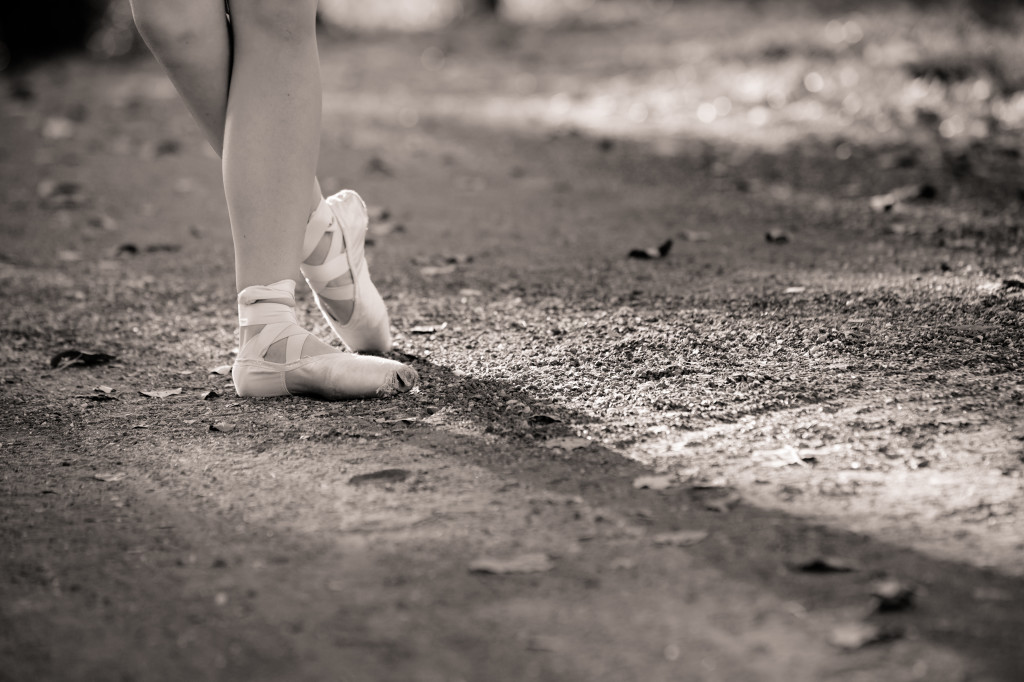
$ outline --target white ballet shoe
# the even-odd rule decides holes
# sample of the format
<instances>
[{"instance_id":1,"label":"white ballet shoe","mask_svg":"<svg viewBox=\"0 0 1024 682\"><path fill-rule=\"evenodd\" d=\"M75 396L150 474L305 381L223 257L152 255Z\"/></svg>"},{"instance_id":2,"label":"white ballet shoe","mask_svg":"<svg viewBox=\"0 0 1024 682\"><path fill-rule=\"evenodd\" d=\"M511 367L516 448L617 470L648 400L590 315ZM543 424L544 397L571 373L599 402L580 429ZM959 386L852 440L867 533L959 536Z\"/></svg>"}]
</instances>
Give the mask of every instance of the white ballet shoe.
<instances>
[{"instance_id":1,"label":"white ballet shoe","mask_svg":"<svg viewBox=\"0 0 1024 682\"><path fill-rule=\"evenodd\" d=\"M325 353L303 357L303 348L312 335L298 325L294 305L295 281L283 280L272 285L247 287L238 296L240 327L262 325L263 329L243 344L232 369L232 376L237 394L242 397L265 397L291 395L310 395L331 400L387 397L410 390L417 383L418 375L414 369L395 361L378 357L356 355L335 349ZM285 344L285 363L267 361L265 357L271 346L279 341Z\"/></svg>"},{"instance_id":2,"label":"white ballet shoe","mask_svg":"<svg viewBox=\"0 0 1024 682\"><path fill-rule=\"evenodd\" d=\"M331 328L349 349L355 351L384 352L392 348L389 316L384 302L370 278L365 257L365 238L369 221L366 207L361 197L353 190L344 190L320 202L307 224L303 244L303 261L308 260L326 233L331 236L328 254L321 264L313 265L303 262L299 268L313 292L316 302ZM345 323L338 319L329 306L329 301L340 302L351 301L353 305L352 315ZM348 273L352 272L352 281L341 285L330 284Z\"/></svg>"}]
</instances>

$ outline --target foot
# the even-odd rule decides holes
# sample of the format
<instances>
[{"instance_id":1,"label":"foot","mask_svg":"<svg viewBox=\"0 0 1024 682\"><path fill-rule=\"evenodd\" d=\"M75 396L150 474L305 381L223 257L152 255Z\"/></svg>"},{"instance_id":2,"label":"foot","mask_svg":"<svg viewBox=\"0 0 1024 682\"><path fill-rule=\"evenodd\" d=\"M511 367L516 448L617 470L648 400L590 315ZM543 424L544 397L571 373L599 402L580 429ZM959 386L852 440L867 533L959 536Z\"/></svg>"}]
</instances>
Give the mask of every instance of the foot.
<instances>
[{"instance_id":1,"label":"foot","mask_svg":"<svg viewBox=\"0 0 1024 682\"><path fill-rule=\"evenodd\" d=\"M318 306L333 330L348 348L354 351L384 352L391 349L390 321L384 302L370 278L364 254L365 236L368 226L366 205L358 194L350 190L344 190L320 202L307 224L303 247L302 273L313 291Z\"/></svg>"},{"instance_id":2,"label":"foot","mask_svg":"<svg viewBox=\"0 0 1024 682\"><path fill-rule=\"evenodd\" d=\"M345 353L322 342L297 324L294 295L295 281L283 280L267 286L252 286L243 290L238 296L241 343L241 349L232 370L232 375L238 395L242 397L263 397L287 395L308 395L331 400L384 397L411 390L418 380L416 370L389 359Z\"/></svg>"}]
</instances>

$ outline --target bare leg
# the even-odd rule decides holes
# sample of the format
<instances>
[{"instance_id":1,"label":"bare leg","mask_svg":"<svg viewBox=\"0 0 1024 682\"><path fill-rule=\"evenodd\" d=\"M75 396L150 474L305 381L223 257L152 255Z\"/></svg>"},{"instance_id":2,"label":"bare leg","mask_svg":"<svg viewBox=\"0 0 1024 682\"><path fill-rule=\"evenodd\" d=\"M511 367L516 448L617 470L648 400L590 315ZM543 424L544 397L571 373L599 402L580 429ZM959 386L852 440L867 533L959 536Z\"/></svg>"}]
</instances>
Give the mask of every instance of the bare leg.
<instances>
[{"instance_id":1,"label":"bare leg","mask_svg":"<svg viewBox=\"0 0 1024 682\"><path fill-rule=\"evenodd\" d=\"M140 33L158 61L162 65L212 147L219 156L223 155L224 134L233 59L231 29L227 21L223 0L131 0L133 14ZM310 213L318 204L322 195L318 181L314 178L309 201Z\"/></svg>"}]
</instances>

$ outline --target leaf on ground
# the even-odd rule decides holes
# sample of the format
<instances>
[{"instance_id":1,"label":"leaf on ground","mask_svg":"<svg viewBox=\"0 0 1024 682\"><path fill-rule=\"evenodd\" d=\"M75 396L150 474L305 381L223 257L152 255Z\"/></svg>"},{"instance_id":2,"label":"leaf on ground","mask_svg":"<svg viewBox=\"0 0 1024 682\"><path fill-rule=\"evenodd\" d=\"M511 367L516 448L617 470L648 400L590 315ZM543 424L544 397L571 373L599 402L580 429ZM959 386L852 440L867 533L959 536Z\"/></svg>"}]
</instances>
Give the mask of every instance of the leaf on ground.
<instances>
[{"instance_id":1,"label":"leaf on ground","mask_svg":"<svg viewBox=\"0 0 1024 682\"><path fill-rule=\"evenodd\" d=\"M792 286L786 288L783 293L786 294L798 294L803 293L807 291L807 287L801 286Z\"/></svg>"},{"instance_id":2,"label":"leaf on ground","mask_svg":"<svg viewBox=\"0 0 1024 682\"><path fill-rule=\"evenodd\" d=\"M790 235L784 230L775 228L765 232L765 240L770 243L782 244L790 242Z\"/></svg>"},{"instance_id":3,"label":"leaf on ground","mask_svg":"<svg viewBox=\"0 0 1024 682\"><path fill-rule=\"evenodd\" d=\"M226 364L210 369L209 373L219 375L226 376L231 374L232 369L232 365Z\"/></svg>"},{"instance_id":4,"label":"leaf on ground","mask_svg":"<svg viewBox=\"0 0 1024 682\"><path fill-rule=\"evenodd\" d=\"M420 270L421 275L425 277L429 277L446 275L454 273L457 269L456 264L446 264L448 265L436 266L429 266L421 267Z\"/></svg>"},{"instance_id":5,"label":"leaf on ground","mask_svg":"<svg viewBox=\"0 0 1024 682\"><path fill-rule=\"evenodd\" d=\"M553 569L554 565L549 556L543 553L528 553L509 558L482 557L475 560L469 566L470 572L498 575L536 573L545 572Z\"/></svg>"},{"instance_id":6,"label":"leaf on ground","mask_svg":"<svg viewBox=\"0 0 1024 682\"><path fill-rule=\"evenodd\" d=\"M211 432L230 433L236 429L236 425L234 423L226 422L218 422L210 425L209 429Z\"/></svg>"},{"instance_id":7,"label":"leaf on ground","mask_svg":"<svg viewBox=\"0 0 1024 682\"><path fill-rule=\"evenodd\" d=\"M668 474L664 475L653 475L639 476L633 480L633 487L636 489L646 489L658 491L665 490L675 485L678 479L674 474Z\"/></svg>"},{"instance_id":8,"label":"leaf on ground","mask_svg":"<svg viewBox=\"0 0 1024 682\"><path fill-rule=\"evenodd\" d=\"M871 585L871 595L876 599L876 609L881 612L899 611L909 608L913 605L916 591L914 587L890 578L877 581Z\"/></svg>"},{"instance_id":9,"label":"leaf on ground","mask_svg":"<svg viewBox=\"0 0 1024 682\"><path fill-rule=\"evenodd\" d=\"M178 395L182 393L182 388L175 388L173 389L159 389L147 391L139 391L140 394L144 396L161 399L175 395Z\"/></svg>"},{"instance_id":10,"label":"leaf on ground","mask_svg":"<svg viewBox=\"0 0 1024 682\"><path fill-rule=\"evenodd\" d=\"M552 449L574 450L589 447L593 442L585 438L571 437L558 438L550 439L543 442L544 447Z\"/></svg>"},{"instance_id":11,"label":"leaf on ground","mask_svg":"<svg viewBox=\"0 0 1024 682\"><path fill-rule=\"evenodd\" d=\"M1009 278L1002 281L1002 288L1009 291L1024 291L1024 280Z\"/></svg>"},{"instance_id":12,"label":"leaf on ground","mask_svg":"<svg viewBox=\"0 0 1024 682\"><path fill-rule=\"evenodd\" d=\"M870 207L876 212L883 213L892 211L900 203L917 199L934 199L937 195L937 191L934 186L927 184L916 184L898 188L886 194L872 196L869 201Z\"/></svg>"},{"instance_id":13,"label":"leaf on ground","mask_svg":"<svg viewBox=\"0 0 1024 682\"><path fill-rule=\"evenodd\" d=\"M60 369L73 366L93 366L107 363L115 359L115 356L100 352L93 353L76 350L65 350L51 357L50 363L51 368Z\"/></svg>"},{"instance_id":14,"label":"leaf on ground","mask_svg":"<svg viewBox=\"0 0 1024 682\"><path fill-rule=\"evenodd\" d=\"M139 253L139 248L133 243L124 243L119 245L114 249L113 254L114 258L125 256L135 255Z\"/></svg>"},{"instance_id":15,"label":"leaf on ground","mask_svg":"<svg viewBox=\"0 0 1024 682\"><path fill-rule=\"evenodd\" d=\"M401 482L406 480L411 473L403 469L391 468L354 476L350 478L348 482L350 485L357 486L371 484L385 484Z\"/></svg>"},{"instance_id":16,"label":"leaf on ground","mask_svg":"<svg viewBox=\"0 0 1024 682\"><path fill-rule=\"evenodd\" d=\"M813 573L836 573L857 571L857 569L853 564L842 559L843 558L826 556L824 557L815 557L791 563L790 568L795 571Z\"/></svg>"},{"instance_id":17,"label":"leaf on ground","mask_svg":"<svg viewBox=\"0 0 1024 682\"><path fill-rule=\"evenodd\" d=\"M683 531L660 533L651 536L655 545L668 546L685 547L695 545L705 540L709 535L708 531L702 530L685 530Z\"/></svg>"},{"instance_id":18,"label":"leaf on ground","mask_svg":"<svg viewBox=\"0 0 1024 682\"><path fill-rule=\"evenodd\" d=\"M561 423L561 420L556 417L546 414L539 413L532 415L527 419L528 423L535 426L542 425L547 425L557 423Z\"/></svg>"},{"instance_id":19,"label":"leaf on ground","mask_svg":"<svg viewBox=\"0 0 1024 682\"><path fill-rule=\"evenodd\" d=\"M212 390L208 390L201 395L201 399L205 401L212 400L221 396L219 392Z\"/></svg>"},{"instance_id":20,"label":"leaf on ground","mask_svg":"<svg viewBox=\"0 0 1024 682\"><path fill-rule=\"evenodd\" d=\"M90 400L97 402L115 401L119 399L112 395L101 393L93 393L89 394L77 394L72 397L83 399Z\"/></svg>"},{"instance_id":21,"label":"leaf on ground","mask_svg":"<svg viewBox=\"0 0 1024 682\"><path fill-rule=\"evenodd\" d=\"M902 632L896 627L884 627L870 623L858 622L852 622L836 626L831 632L828 639L831 644L839 648L847 650L857 650L869 645L901 638Z\"/></svg>"},{"instance_id":22,"label":"leaf on ground","mask_svg":"<svg viewBox=\"0 0 1024 682\"><path fill-rule=\"evenodd\" d=\"M668 239L659 246L642 249L634 249L630 251L628 255L630 258L643 259L656 259L665 258L670 251L673 244L673 239Z\"/></svg>"},{"instance_id":23,"label":"leaf on ground","mask_svg":"<svg viewBox=\"0 0 1024 682\"><path fill-rule=\"evenodd\" d=\"M105 385L101 385L94 388L93 390L100 393L108 394L114 392L115 389L109 386Z\"/></svg>"},{"instance_id":24,"label":"leaf on ground","mask_svg":"<svg viewBox=\"0 0 1024 682\"><path fill-rule=\"evenodd\" d=\"M126 478L126 472L102 472L93 474L93 480L105 482L116 482Z\"/></svg>"},{"instance_id":25,"label":"leaf on ground","mask_svg":"<svg viewBox=\"0 0 1024 682\"><path fill-rule=\"evenodd\" d=\"M431 325L418 325L411 328L409 333L416 334L427 335L436 333L447 328L447 321L438 327Z\"/></svg>"}]
</instances>

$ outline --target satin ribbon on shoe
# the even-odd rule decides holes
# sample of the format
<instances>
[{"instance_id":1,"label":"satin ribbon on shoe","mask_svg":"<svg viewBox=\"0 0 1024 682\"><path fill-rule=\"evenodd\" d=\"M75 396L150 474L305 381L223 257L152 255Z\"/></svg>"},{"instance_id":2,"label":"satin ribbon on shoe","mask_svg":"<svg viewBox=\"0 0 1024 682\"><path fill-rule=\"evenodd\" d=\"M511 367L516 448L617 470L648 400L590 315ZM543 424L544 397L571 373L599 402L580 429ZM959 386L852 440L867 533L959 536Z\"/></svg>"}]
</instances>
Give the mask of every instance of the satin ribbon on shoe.
<instances>
[{"instance_id":1,"label":"satin ribbon on shoe","mask_svg":"<svg viewBox=\"0 0 1024 682\"><path fill-rule=\"evenodd\" d=\"M307 224L303 242L303 261L308 260L326 233L331 239L327 256L320 265L301 264L300 270L313 291L317 304L332 329L348 348L354 351L385 352L392 348L389 316L384 302L370 277L365 257L365 239L369 222L366 206L361 197L351 189L342 191L320 202ZM350 319L343 323L330 311L330 301L353 301L353 311ZM339 286L331 286L332 282L348 273L352 272L352 281Z\"/></svg>"},{"instance_id":2,"label":"satin ribbon on shoe","mask_svg":"<svg viewBox=\"0 0 1024 682\"><path fill-rule=\"evenodd\" d=\"M242 397L264 397L290 395L311 395L331 400L385 397L410 390L419 378L414 369L393 360L336 351L302 357L303 348L312 334L298 325L294 305L295 281L283 280L269 285L248 287L238 294L239 324L243 327L262 325L262 329L242 345L232 369L232 376L238 395ZM271 346L283 340L285 345L285 360L282 364L264 359Z\"/></svg>"}]
</instances>

